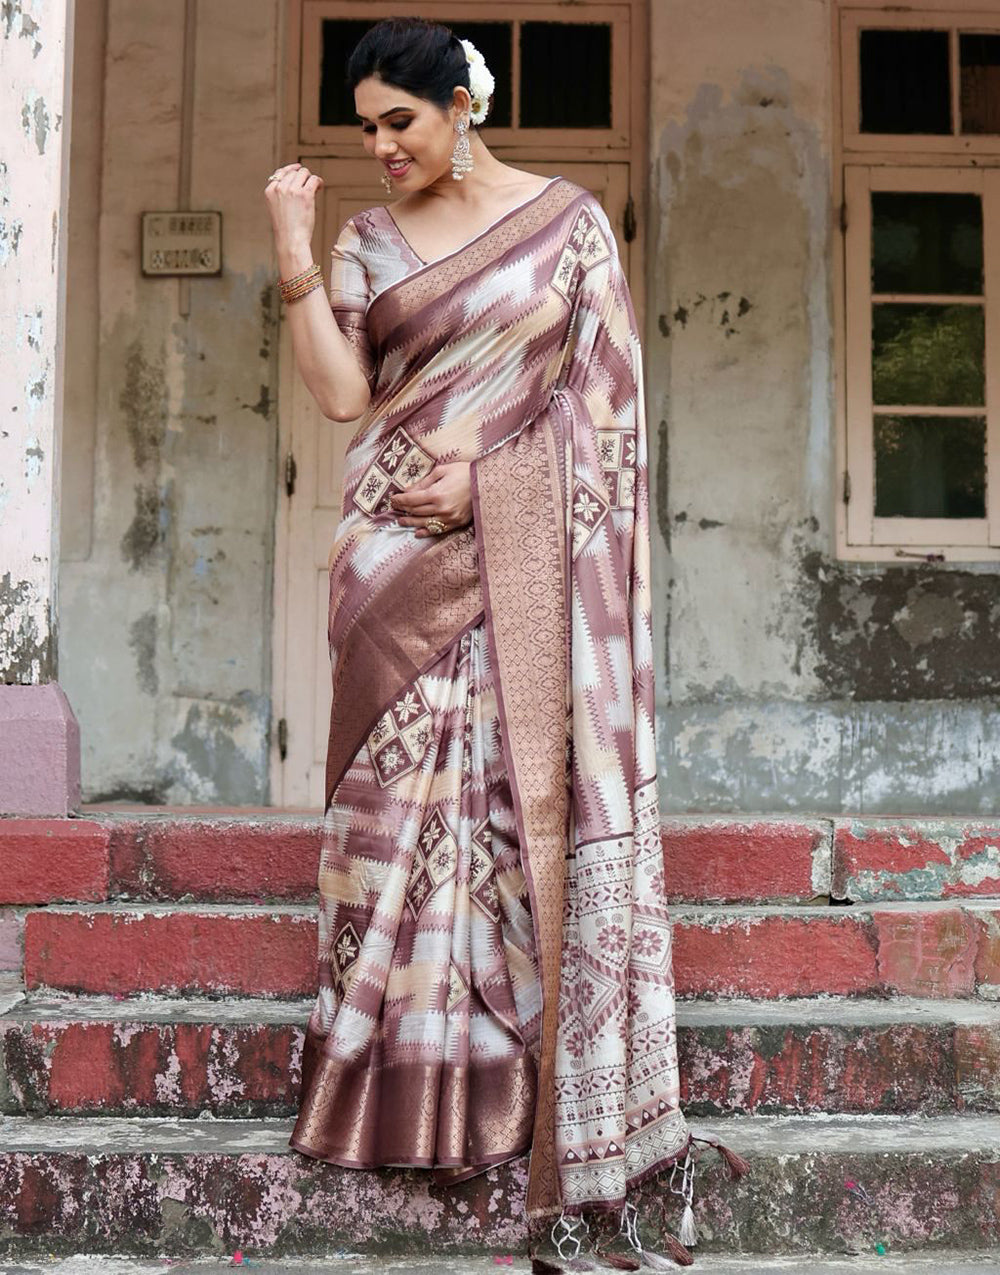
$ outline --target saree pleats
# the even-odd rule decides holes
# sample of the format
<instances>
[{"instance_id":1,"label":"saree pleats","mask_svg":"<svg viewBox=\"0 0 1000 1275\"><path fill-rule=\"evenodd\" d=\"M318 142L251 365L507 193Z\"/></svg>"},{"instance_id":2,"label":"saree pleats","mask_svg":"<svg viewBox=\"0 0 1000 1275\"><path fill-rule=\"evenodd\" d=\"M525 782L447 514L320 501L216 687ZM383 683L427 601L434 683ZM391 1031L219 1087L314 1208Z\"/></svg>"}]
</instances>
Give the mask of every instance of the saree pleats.
<instances>
[{"instance_id":1,"label":"saree pleats","mask_svg":"<svg viewBox=\"0 0 1000 1275\"><path fill-rule=\"evenodd\" d=\"M306 1036L302 1106L292 1144L308 1154L348 1165L402 1164L431 1167L451 1182L531 1148L527 1204L531 1216L619 1207L637 1182L686 1155L691 1139L679 1103L671 945L659 832L649 550L649 508L641 352L628 290L608 220L594 196L560 177L455 252L427 266L415 258L386 209L371 208L348 221L334 250L331 304L371 381L373 398L347 453L342 519L330 557L330 644L334 683L320 885L320 990ZM437 539L421 539L397 523L390 499L443 461L470 462L474 523Z\"/></svg>"},{"instance_id":2,"label":"saree pleats","mask_svg":"<svg viewBox=\"0 0 1000 1275\"><path fill-rule=\"evenodd\" d=\"M528 1149L533 1116L540 996L532 927L499 731L495 691L485 631L481 623L464 633L428 671L402 690L371 731L348 768L324 822L320 879L320 994L308 1027L303 1067L303 1102L292 1145L313 1156L356 1167L390 1164L482 1168ZM384 800L388 776L394 776L391 800Z\"/></svg>"}]
</instances>

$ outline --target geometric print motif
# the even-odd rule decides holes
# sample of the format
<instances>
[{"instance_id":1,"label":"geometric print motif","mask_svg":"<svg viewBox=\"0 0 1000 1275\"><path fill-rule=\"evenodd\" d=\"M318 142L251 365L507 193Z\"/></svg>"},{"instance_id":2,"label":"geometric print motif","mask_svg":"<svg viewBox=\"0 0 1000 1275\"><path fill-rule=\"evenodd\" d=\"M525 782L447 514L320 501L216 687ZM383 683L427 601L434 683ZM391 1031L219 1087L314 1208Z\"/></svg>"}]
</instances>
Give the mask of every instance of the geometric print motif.
<instances>
[{"instance_id":1,"label":"geometric print motif","mask_svg":"<svg viewBox=\"0 0 1000 1275\"><path fill-rule=\"evenodd\" d=\"M368 736L367 746L380 786L385 787L400 777L409 773L422 761L431 738L431 716L418 684L414 682L395 702L378 721Z\"/></svg>"},{"instance_id":2,"label":"geometric print motif","mask_svg":"<svg viewBox=\"0 0 1000 1275\"><path fill-rule=\"evenodd\" d=\"M470 896L472 900L495 925L500 922L499 897L495 874L495 864L492 854L492 833L488 817L476 829L472 838L470 864Z\"/></svg>"},{"instance_id":3,"label":"geometric print motif","mask_svg":"<svg viewBox=\"0 0 1000 1275\"><path fill-rule=\"evenodd\" d=\"M572 510L572 557L576 558L586 543L609 513L607 494L598 493L593 487L578 478L574 486Z\"/></svg>"},{"instance_id":4,"label":"geometric print motif","mask_svg":"<svg viewBox=\"0 0 1000 1275\"><path fill-rule=\"evenodd\" d=\"M635 431L602 430L597 432L597 444L600 463L608 484L612 508L630 510L634 508L636 445Z\"/></svg>"},{"instance_id":5,"label":"geometric print motif","mask_svg":"<svg viewBox=\"0 0 1000 1275\"><path fill-rule=\"evenodd\" d=\"M453 875L457 866L457 842L439 812L435 809L422 826L417 841L411 873L406 892L406 903L414 919L418 919L426 903L436 889Z\"/></svg>"},{"instance_id":6,"label":"geometric print motif","mask_svg":"<svg viewBox=\"0 0 1000 1275\"><path fill-rule=\"evenodd\" d=\"M574 286L574 277L579 267L586 269L610 256L610 249L596 219L588 209L582 208L576 219L550 281L553 288L568 301Z\"/></svg>"},{"instance_id":7,"label":"geometric print motif","mask_svg":"<svg viewBox=\"0 0 1000 1275\"><path fill-rule=\"evenodd\" d=\"M352 923L348 922L340 929L333 946L331 964L334 988L341 1002L346 995L350 974L357 962L361 949L361 941Z\"/></svg>"},{"instance_id":8,"label":"geometric print motif","mask_svg":"<svg viewBox=\"0 0 1000 1275\"><path fill-rule=\"evenodd\" d=\"M435 464L435 459L409 437L405 429L398 427L387 439L376 461L371 464L360 481L354 496L354 503L367 514L392 512L391 497L394 492L402 491L429 473Z\"/></svg>"}]
</instances>

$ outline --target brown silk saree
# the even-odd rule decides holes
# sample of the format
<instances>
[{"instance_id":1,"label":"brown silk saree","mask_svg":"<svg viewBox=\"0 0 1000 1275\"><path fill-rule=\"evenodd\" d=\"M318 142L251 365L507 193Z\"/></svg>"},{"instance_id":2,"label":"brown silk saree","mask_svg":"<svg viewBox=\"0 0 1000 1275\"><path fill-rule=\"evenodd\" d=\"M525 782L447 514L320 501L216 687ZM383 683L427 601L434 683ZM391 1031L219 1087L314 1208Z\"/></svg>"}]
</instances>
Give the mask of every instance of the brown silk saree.
<instances>
[{"instance_id":1,"label":"brown silk saree","mask_svg":"<svg viewBox=\"0 0 1000 1275\"><path fill-rule=\"evenodd\" d=\"M331 305L372 386L371 402L348 449L341 522L331 554L329 632L334 688L320 879L320 992L306 1032L302 1104L291 1145L308 1155L348 1166L423 1165L450 1182L531 1150L527 1209L535 1216L621 1206L630 1187L686 1155L691 1138L679 1108L670 927L664 892L656 783L646 450L641 355L630 298L607 217L591 193L556 177L464 246L431 264L417 258L385 208L370 208L345 224L332 255ZM443 460L471 461L474 524L422 540L397 522L388 500Z\"/></svg>"}]
</instances>

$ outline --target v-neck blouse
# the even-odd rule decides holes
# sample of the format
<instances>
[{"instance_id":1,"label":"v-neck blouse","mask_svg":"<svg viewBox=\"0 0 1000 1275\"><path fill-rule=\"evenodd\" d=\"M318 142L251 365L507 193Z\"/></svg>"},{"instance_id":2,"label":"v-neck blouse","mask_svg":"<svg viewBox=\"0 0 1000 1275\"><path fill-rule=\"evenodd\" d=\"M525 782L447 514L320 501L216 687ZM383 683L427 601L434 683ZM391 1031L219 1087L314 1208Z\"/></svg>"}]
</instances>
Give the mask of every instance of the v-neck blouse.
<instances>
[{"instance_id":1,"label":"v-neck blouse","mask_svg":"<svg viewBox=\"0 0 1000 1275\"><path fill-rule=\"evenodd\" d=\"M501 214L492 222L456 248L429 262L423 261L412 247L386 206L375 205L353 215L343 226L331 251L329 300L338 325L354 349L371 388L377 386L379 370L375 365L366 320L368 308L382 291L410 275L434 267L468 247L535 200L564 178L555 176L534 193Z\"/></svg>"}]
</instances>

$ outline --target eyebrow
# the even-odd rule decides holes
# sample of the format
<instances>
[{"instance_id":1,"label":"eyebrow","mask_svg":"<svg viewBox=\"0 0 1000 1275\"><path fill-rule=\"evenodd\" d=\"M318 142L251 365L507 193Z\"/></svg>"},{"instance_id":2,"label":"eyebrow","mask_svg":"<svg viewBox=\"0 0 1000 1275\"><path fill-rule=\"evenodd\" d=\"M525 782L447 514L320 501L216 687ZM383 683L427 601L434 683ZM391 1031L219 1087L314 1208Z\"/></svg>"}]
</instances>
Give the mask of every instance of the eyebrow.
<instances>
[{"instance_id":1,"label":"eyebrow","mask_svg":"<svg viewBox=\"0 0 1000 1275\"><path fill-rule=\"evenodd\" d=\"M380 114L377 118L382 119L401 111L412 111L413 108L402 106L391 108L390 109ZM356 117L360 120L364 121L368 118L355 111Z\"/></svg>"}]
</instances>

